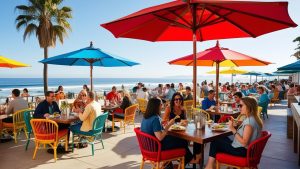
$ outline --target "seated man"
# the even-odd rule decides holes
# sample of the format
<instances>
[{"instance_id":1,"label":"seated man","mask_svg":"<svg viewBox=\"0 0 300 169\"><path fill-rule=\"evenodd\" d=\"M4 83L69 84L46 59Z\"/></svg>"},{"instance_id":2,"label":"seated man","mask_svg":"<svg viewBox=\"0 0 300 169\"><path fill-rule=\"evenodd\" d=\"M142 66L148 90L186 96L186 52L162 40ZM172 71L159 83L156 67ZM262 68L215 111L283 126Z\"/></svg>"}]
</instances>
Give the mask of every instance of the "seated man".
<instances>
[{"instance_id":1,"label":"seated man","mask_svg":"<svg viewBox=\"0 0 300 169\"><path fill-rule=\"evenodd\" d=\"M90 91L91 92L87 92L87 99L86 103L87 105L83 111L79 108L75 110L79 115L79 119L83 122L72 126L70 128L71 131L82 131L87 132L91 130L92 130L94 119L95 121L96 117L102 114L101 107L100 103L95 101L94 98L94 93Z\"/></svg>"},{"instance_id":2,"label":"seated man","mask_svg":"<svg viewBox=\"0 0 300 169\"><path fill-rule=\"evenodd\" d=\"M212 105L213 106L216 106L216 100L215 102L214 98L216 94L214 90L210 90L208 91L208 95L202 102L202 109L205 110L210 109ZM212 117L215 122L217 122L220 117L219 115L213 115Z\"/></svg>"},{"instance_id":3,"label":"seated man","mask_svg":"<svg viewBox=\"0 0 300 169\"><path fill-rule=\"evenodd\" d=\"M13 89L12 92L12 96L13 100L8 103L8 106L6 110L6 114L9 115L15 113L15 112L23 109L27 109L28 107L28 102L22 98L20 96L20 90L18 89ZM8 117L2 120L2 122L9 123L13 123L13 117L11 116Z\"/></svg>"},{"instance_id":4,"label":"seated man","mask_svg":"<svg viewBox=\"0 0 300 169\"><path fill-rule=\"evenodd\" d=\"M184 96L184 101L189 100L193 100L193 97L191 92L191 88L188 86L186 86L186 92Z\"/></svg>"},{"instance_id":5,"label":"seated man","mask_svg":"<svg viewBox=\"0 0 300 169\"><path fill-rule=\"evenodd\" d=\"M106 95L106 100L109 100L110 104L114 105L117 104L121 103L121 98L117 91L116 87L114 86L113 85L112 89L113 90Z\"/></svg>"},{"instance_id":6,"label":"seated man","mask_svg":"<svg viewBox=\"0 0 300 169\"><path fill-rule=\"evenodd\" d=\"M55 101L55 95L53 91L47 91L45 95L45 100L39 103L36 108L33 115L33 118L45 118L51 115L55 112L61 113L61 112L56 102Z\"/></svg>"},{"instance_id":7,"label":"seated man","mask_svg":"<svg viewBox=\"0 0 300 169\"><path fill-rule=\"evenodd\" d=\"M214 98L216 94L214 90L210 90L208 93L208 95L202 102L202 109L205 110L209 109L211 106L216 106L216 100L215 102Z\"/></svg>"},{"instance_id":8,"label":"seated man","mask_svg":"<svg viewBox=\"0 0 300 169\"><path fill-rule=\"evenodd\" d=\"M240 92L235 92L233 96L235 100L235 104L232 105L232 108L238 108L240 104L241 99L243 96L244 95Z\"/></svg>"}]
</instances>

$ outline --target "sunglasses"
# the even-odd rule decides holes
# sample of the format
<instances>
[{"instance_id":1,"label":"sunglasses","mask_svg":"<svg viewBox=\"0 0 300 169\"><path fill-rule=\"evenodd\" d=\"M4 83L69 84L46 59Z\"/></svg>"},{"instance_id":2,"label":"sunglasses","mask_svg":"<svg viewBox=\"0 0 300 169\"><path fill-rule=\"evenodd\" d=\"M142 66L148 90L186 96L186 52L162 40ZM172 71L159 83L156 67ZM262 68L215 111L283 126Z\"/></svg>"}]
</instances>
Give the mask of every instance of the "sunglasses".
<instances>
[{"instance_id":1,"label":"sunglasses","mask_svg":"<svg viewBox=\"0 0 300 169\"><path fill-rule=\"evenodd\" d=\"M242 108L244 106L240 104L240 105L237 106L240 108Z\"/></svg>"},{"instance_id":2,"label":"sunglasses","mask_svg":"<svg viewBox=\"0 0 300 169\"><path fill-rule=\"evenodd\" d=\"M83 94L80 96L88 96L84 94Z\"/></svg>"},{"instance_id":3,"label":"sunglasses","mask_svg":"<svg viewBox=\"0 0 300 169\"><path fill-rule=\"evenodd\" d=\"M180 98L175 98L174 101L182 101L182 99Z\"/></svg>"}]
</instances>

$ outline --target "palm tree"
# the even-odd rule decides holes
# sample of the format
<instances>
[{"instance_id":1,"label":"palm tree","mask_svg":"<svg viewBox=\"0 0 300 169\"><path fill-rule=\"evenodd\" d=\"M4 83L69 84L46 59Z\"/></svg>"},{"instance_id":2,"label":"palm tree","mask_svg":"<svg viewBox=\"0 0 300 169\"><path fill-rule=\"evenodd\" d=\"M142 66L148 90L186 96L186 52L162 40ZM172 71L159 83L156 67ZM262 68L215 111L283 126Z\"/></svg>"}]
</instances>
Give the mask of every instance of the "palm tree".
<instances>
[{"instance_id":1,"label":"palm tree","mask_svg":"<svg viewBox=\"0 0 300 169\"><path fill-rule=\"evenodd\" d=\"M299 61L300 57L300 36L298 37L292 41L294 42L298 42L298 47L294 49L297 51L292 55L292 56L296 57Z\"/></svg>"},{"instance_id":2,"label":"palm tree","mask_svg":"<svg viewBox=\"0 0 300 169\"><path fill-rule=\"evenodd\" d=\"M62 44L63 44L64 37L67 36L67 30L71 30L71 27L67 20L72 17L71 12L72 11L70 7L65 7L59 8L59 6L63 0L29 0L29 6L23 5L16 6L16 10L20 12L20 14L16 19L16 29L19 30L24 27L23 39L25 43L26 38L33 34L35 34L38 39L40 47L44 49L44 59L48 58L48 47L55 47L57 37ZM48 69L47 64L44 64L43 76L44 86L44 92L48 91Z\"/></svg>"}]
</instances>

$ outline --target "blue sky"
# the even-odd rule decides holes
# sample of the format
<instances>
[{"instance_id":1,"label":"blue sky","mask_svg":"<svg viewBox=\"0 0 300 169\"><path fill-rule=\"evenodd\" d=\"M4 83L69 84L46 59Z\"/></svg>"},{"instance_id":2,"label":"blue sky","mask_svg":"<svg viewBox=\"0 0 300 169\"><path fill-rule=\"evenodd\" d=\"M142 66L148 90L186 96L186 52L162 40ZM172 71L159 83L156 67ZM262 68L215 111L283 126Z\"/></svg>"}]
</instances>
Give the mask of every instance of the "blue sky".
<instances>
[{"instance_id":1,"label":"blue sky","mask_svg":"<svg viewBox=\"0 0 300 169\"><path fill-rule=\"evenodd\" d=\"M49 48L49 57L86 47L88 46L90 41L94 41L94 46L113 54L141 63L141 65L132 67L116 68L110 68L94 67L94 77L102 78L105 77L155 77L178 76L192 76L192 67L188 67L169 65L167 62L178 57L185 56L192 53L192 42L149 42L132 39L116 39L110 32L99 26L102 23L108 22L144 8L170 1L171 0L66 0L63 5L71 7L73 11L73 17L70 21L72 30L66 38L63 45L58 42L56 48ZM15 19L18 14L14 9L16 5L27 4L27 0L6 0L1 3L0 18L0 55L24 62L31 65L31 68L9 69L1 68L0 77L4 78L11 77L42 77L43 65L37 62L43 58L43 50L39 46L35 35L23 42L23 29L19 33L15 28ZM221 46L268 61L275 63L266 67L242 67L242 69L269 72L275 71L276 68L290 63L296 61L295 57L290 57L294 50L297 44L292 42L295 37L300 36L300 28L296 27L275 32L256 38L245 38L224 40L220 40ZM49 77L89 77L89 67L62 66L49 65ZM288 0L289 4L289 13L294 22L300 24L300 0ZM215 45L215 41L206 41L197 44L198 51L211 47ZM215 69L212 67L198 67L198 74L199 76L210 70Z\"/></svg>"}]
</instances>

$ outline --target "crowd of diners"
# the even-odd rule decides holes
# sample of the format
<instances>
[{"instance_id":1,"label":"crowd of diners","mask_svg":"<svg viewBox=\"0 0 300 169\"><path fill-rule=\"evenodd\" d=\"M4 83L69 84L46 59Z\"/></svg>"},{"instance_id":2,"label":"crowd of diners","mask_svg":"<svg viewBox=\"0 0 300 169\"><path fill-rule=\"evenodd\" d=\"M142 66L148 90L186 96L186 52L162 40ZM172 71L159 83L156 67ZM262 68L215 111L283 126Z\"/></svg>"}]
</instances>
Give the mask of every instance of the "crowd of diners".
<instances>
[{"instance_id":1,"label":"crowd of diners","mask_svg":"<svg viewBox=\"0 0 300 169\"><path fill-rule=\"evenodd\" d=\"M286 80L279 81L264 81L252 84L246 83L236 83L230 84L228 83L220 84L218 89L212 83L202 82L201 85L197 85L197 97L192 94L193 89L189 86L184 86L182 82L175 87L174 83L164 85L160 84L155 88L151 89L147 89L142 83L138 83L130 92L123 87L120 91L114 85L107 94L105 92L104 104L115 105L119 106L114 111L114 117L123 118L125 109L134 103L136 99L141 98L147 100L148 104L141 123L141 131L154 136L162 143L162 150L178 148L185 148L186 152L185 159L185 163L197 163L200 157L197 153L193 159L193 155L189 149L187 141L166 134L168 130L175 122L179 122L183 125L187 125L187 116L186 111L183 105L184 101L191 100L195 97L200 102L201 108L205 110L214 107L220 107L216 104L215 95L217 90L221 93L225 93L227 97L235 101L234 107L239 109L241 114L247 116L236 129L234 122L230 120L228 125L233 134L233 138L224 138L213 141L210 146L209 159L205 169L213 168L217 152L225 152L233 155L242 156L246 156L247 146L253 141L259 137L263 127L263 123L257 111L257 108L262 102L269 101L277 91L279 94L279 99L284 99L285 93L295 95L299 94L299 88L292 83ZM78 122L71 126L63 124L59 124L59 129L63 129L68 128L72 131L78 130L87 132L91 130L95 118L103 113L100 103L96 101L95 93L89 90L88 86L84 85L71 107L72 112L77 113L79 118ZM45 99L40 101L33 113L33 118L46 118L56 112L61 113L60 109L57 102L61 99L66 98L63 88L60 85L56 91L47 91L45 94ZM28 90L24 88L23 93L18 89L12 89L12 100L8 102L5 113L9 115L19 110L29 108L27 100L23 98L30 96ZM13 123L12 117L10 116L2 120L2 122ZM107 119L112 120L111 115ZM172 164L168 167L172 168Z\"/></svg>"}]
</instances>

